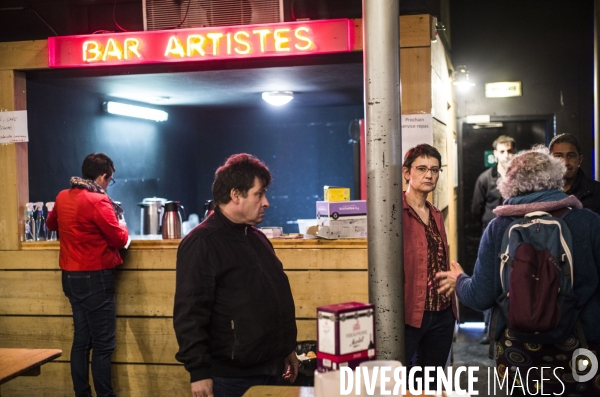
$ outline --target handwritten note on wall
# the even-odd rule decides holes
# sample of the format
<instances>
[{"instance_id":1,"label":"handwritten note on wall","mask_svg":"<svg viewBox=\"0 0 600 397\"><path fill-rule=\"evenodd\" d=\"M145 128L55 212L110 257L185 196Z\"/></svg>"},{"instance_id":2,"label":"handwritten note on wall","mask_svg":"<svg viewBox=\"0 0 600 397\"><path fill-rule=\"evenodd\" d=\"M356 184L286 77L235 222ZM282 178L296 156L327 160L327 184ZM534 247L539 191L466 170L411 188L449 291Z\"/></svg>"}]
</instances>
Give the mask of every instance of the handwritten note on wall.
<instances>
[{"instance_id":1,"label":"handwritten note on wall","mask_svg":"<svg viewBox=\"0 0 600 397\"><path fill-rule=\"evenodd\" d=\"M27 115L27 111L10 111L8 112L0 112L0 144L19 142L28 142Z\"/></svg>"}]
</instances>

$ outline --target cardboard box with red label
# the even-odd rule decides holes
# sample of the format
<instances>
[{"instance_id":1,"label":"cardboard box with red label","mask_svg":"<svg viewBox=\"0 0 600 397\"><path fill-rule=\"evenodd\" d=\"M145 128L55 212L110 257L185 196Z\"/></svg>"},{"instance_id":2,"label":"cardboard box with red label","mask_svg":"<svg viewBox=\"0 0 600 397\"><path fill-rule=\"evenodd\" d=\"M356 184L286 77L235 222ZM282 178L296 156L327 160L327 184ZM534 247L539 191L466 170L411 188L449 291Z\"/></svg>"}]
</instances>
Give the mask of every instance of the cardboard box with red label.
<instances>
[{"instance_id":1,"label":"cardboard box with red label","mask_svg":"<svg viewBox=\"0 0 600 397\"><path fill-rule=\"evenodd\" d=\"M375 308L373 304L354 302L347 302L333 305L321 306L317 308L317 367L319 371L339 370L340 367L347 366L353 369L363 362L375 358L376 351L375 346Z\"/></svg>"}]
</instances>

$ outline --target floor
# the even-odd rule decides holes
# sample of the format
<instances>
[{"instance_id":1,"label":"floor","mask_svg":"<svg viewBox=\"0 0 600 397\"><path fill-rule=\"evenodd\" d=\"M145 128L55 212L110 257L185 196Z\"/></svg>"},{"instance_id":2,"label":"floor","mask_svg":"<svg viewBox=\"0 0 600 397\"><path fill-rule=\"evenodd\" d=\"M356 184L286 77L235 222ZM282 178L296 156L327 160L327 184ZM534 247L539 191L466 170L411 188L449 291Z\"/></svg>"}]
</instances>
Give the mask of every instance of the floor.
<instances>
[{"instance_id":1,"label":"floor","mask_svg":"<svg viewBox=\"0 0 600 397\"><path fill-rule=\"evenodd\" d=\"M477 391L479 396L503 396L506 394L499 391L488 390L488 374L492 378L495 362L488 358L489 344L480 344L483 328L483 323L468 323L462 324L457 328L455 340L453 344L453 374L460 367L479 367L475 374L478 380L473 383L473 391ZM305 386L313 386L313 378L312 373L300 374L294 385ZM467 391L468 387L468 380L466 372L461 374L460 379L460 383L461 389Z\"/></svg>"},{"instance_id":2,"label":"floor","mask_svg":"<svg viewBox=\"0 0 600 397\"><path fill-rule=\"evenodd\" d=\"M484 396L501 395L499 391L495 394L492 390L488 390L488 374L492 378L495 364L494 360L489 359L488 354L489 348L489 344L479 344L483 330L483 323L471 323L469 324L461 324L457 329L455 341L453 345L453 369L454 373L460 366L473 367L479 367L479 370L474 373L477 379L473 386L474 391L478 391L478 396ZM461 376L461 388L467 390L467 376L463 373Z\"/></svg>"}]
</instances>

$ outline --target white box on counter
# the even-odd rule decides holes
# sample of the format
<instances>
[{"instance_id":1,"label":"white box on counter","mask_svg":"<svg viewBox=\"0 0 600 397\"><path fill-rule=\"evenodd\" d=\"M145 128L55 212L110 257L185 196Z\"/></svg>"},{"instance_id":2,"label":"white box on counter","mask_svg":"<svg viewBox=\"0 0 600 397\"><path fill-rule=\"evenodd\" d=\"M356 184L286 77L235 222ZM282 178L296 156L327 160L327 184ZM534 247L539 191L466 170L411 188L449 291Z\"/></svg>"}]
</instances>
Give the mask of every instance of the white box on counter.
<instances>
[{"instance_id":1,"label":"white box on counter","mask_svg":"<svg viewBox=\"0 0 600 397\"><path fill-rule=\"evenodd\" d=\"M327 239L352 238L363 238L367 237L367 220L366 216L362 216L362 217L350 219L338 219L340 220L326 219L320 221L315 236Z\"/></svg>"},{"instance_id":2,"label":"white box on counter","mask_svg":"<svg viewBox=\"0 0 600 397\"><path fill-rule=\"evenodd\" d=\"M353 369L361 363L374 358L376 353L375 344L375 308L373 304L354 302L343 303L317 307L317 367L319 371L337 370L344 365Z\"/></svg>"}]
</instances>

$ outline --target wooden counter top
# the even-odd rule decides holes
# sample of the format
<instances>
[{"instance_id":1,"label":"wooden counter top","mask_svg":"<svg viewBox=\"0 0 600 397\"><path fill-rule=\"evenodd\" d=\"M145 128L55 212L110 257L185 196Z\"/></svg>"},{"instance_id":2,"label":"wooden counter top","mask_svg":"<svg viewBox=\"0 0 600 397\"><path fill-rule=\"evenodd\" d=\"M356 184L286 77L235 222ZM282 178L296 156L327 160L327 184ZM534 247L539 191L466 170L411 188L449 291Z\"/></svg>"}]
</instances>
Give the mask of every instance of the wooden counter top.
<instances>
[{"instance_id":1,"label":"wooden counter top","mask_svg":"<svg viewBox=\"0 0 600 397\"><path fill-rule=\"evenodd\" d=\"M298 239L274 238L270 240L275 249L367 249L367 239L340 239L336 240L316 239ZM173 239L171 240L132 240L131 244L128 250L151 249L177 249L182 239ZM42 241L38 242L21 242L21 249L25 251L33 251L42 250L46 251L59 250L60 245L58 241Z\"/></svg>"}]
</instances>

